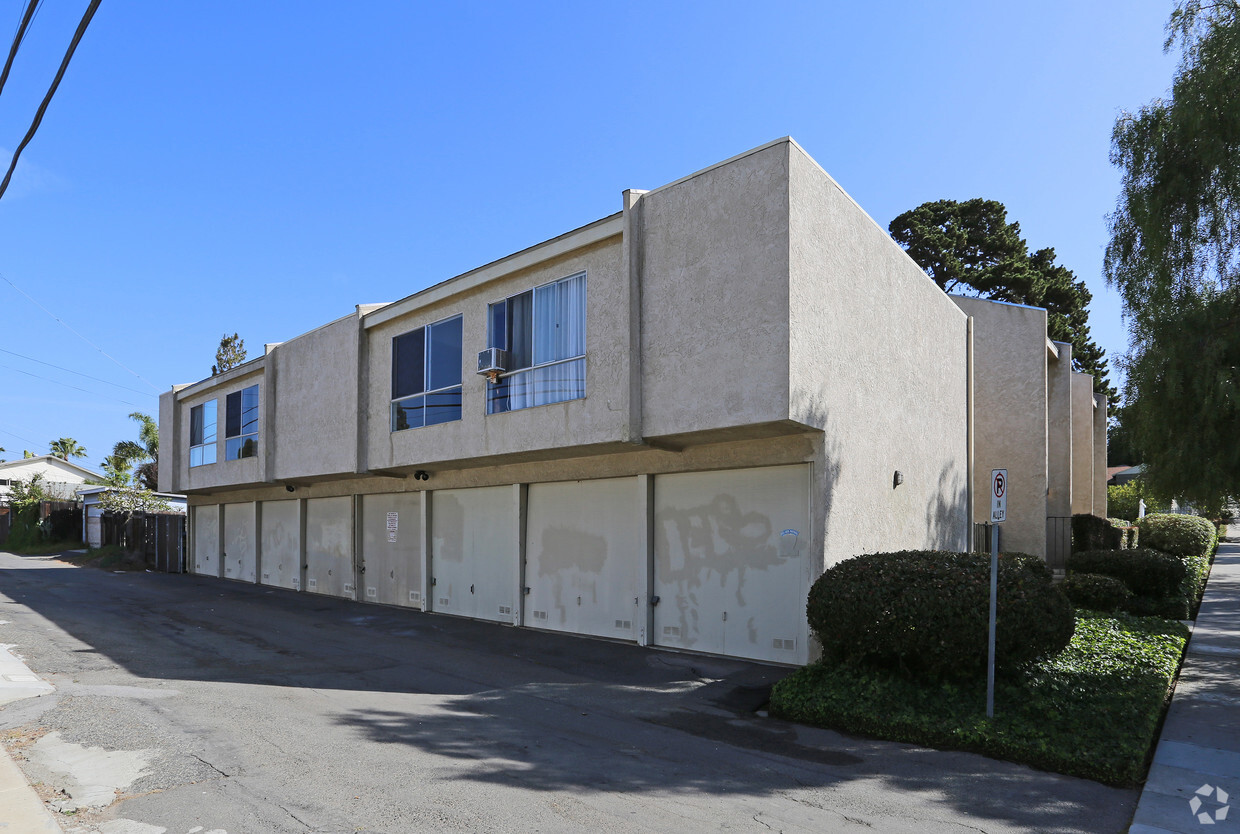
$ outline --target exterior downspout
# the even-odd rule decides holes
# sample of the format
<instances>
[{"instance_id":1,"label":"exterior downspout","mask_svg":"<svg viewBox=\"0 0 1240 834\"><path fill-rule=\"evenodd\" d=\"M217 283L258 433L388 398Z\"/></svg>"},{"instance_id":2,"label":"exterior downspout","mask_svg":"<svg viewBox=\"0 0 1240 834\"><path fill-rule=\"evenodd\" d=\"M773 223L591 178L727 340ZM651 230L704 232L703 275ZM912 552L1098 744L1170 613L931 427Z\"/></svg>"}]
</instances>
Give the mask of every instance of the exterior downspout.
<instances>
[{"instance_id":1,"label":"exterior downspout","mask_svg":"<svg viewBox=\"0 0 1240 834\"><path fill-rule=\"evenodd\" d=\"M967 533L966 542L968 551L972 552L975 546L974 537L974 470L975 466L974 451L974 317L968 316L966 327L966 384L967 388L966 399L967 444L966 489Z\"/></svg>"}]
</instances>

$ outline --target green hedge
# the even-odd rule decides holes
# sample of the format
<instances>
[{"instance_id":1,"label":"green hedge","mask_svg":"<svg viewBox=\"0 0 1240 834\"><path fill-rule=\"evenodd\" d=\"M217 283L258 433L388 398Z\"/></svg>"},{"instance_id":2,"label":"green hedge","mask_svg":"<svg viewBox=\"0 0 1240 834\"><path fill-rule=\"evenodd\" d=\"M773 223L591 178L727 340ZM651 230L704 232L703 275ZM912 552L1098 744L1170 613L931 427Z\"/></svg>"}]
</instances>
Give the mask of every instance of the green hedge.
<instances>
[{"instance_id":1,"label":"green hedge","mask_svg":"<svg viewBox=\"0 0 1240 834\"><path fill-rule=\"evenodd\" d=\"M1216 543L1216 529L1214 524L1207 519L1195 516L1175 514L1153 514L1138 520L1142 545L1184 558L1193 557L1209 557Z\"/></svg>"},{"instance_id":2,"label":"green hedge","mask_svg":"<svg viewBox=\"0 0 1240 834\"><path fill-rule=\"evenodd\" d=\"M937 551L908 551L857 556L831 567L811 587L807 607L808 620L828 657L898 667L910 673L930 678L963 677L984 672L987 655L990 559L984 554ZM1071 602L1051 583L1050 574L1039 559L1017 553L1000 559L996 667L1005 673L1063 649L1070 639L1074 625Z\"/></svg>"},{"instance_id":3,"label":"green hedge","mask_svg":"<svg viewBox=\"0 0 1240 834\"><path fill-rule=\"evenodd\" d=\"M1106 613L1112 613L1125 610L1133 597L1133 593L1123 581L1113 577L1099 574L1083 573L1075 573L1068 576L1060 587L1077 608Z\"/></svg>"},{"instance_id":4,"label":"green hedge","mask_svg":"<svg viewBox=\"0 0 1240 834\"><path fill-rule=\"evenodd\" d=\"M1035 664L1021 675L997 680L994 719L985 718L985 682L970 686L944 682L931 683L856 663L831 664L824 661L798 670L774 686L769 707L774 716L846 732L916 744L971 751L1120 786L1137 786L1144 780L1147 760L1188 634L1182 625L1155 618L1079 616L1071 643L1064 652Z\"/></svg>"},{"instance_id":5,"label":"green hedge","mask_svg":"<svg viewBox=\"0 0 1240 834\"><path fill-rule=\"evenodd\" d=\"M1186 566L1183 560L1169 554L1145 547L1129 550L1104 550L1074 553L1066 560L1069 573L1098 574L1115 578L1123 582L1134 595L1159 598L1175 594L1180 588L1186 573Z\"/></svg>"},{"instance_id":6,"label":"green hedge","mask_svg":"<svg viewBox=\"0 0 1240 834\"><path fill-rule=\"evenodd\" d=\"M1077 514L1072 517L1072 539L1071 546L1072 552L1119 549L1121 545L1122 535L1107 519L1089 514Z\"/></svg>"}]
</instances>

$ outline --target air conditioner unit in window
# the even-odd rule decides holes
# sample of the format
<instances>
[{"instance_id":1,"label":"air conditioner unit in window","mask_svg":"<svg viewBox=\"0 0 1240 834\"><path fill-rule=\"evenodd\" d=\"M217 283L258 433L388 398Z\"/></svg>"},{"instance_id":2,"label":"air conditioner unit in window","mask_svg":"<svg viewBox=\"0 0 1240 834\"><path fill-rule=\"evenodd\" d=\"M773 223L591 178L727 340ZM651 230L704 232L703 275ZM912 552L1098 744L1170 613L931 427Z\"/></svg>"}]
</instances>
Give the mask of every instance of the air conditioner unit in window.
<instances>
[{"instance_id":1,"label":"air conditioner unit in window","mask_svg":"<svg viewBox=\"0 0 1240 834\"><path fill-rule=\"evenodd\" d=\"M498 348L489 348L480 352L478 356L478 374L487 376L493 383L497 381L500 374L507 370L508 360L508 351Z\"/></svg>"}]
</instances>

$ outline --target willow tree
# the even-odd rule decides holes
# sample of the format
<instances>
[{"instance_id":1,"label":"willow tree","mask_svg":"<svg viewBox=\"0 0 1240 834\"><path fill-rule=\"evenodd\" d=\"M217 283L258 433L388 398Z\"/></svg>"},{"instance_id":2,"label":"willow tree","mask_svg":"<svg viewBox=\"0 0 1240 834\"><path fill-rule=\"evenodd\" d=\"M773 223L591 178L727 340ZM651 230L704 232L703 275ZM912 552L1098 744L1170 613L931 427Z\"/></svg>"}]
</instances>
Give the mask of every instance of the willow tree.
<instances>
[{"instance_id":1,"label":"willow tree","mask_svg":"<svg viewBox=\"0 0 1240 834\"><path fill-rule=\"evenodd\" d=\"M1122 169L1122 185L1115 212L1109 218L1111 238L1104 261L1108 280L1120 293L1130 328L1130 349L1123 365L1127 373L1125 423L1145 457L1147 479L1157 492L1214 505L1240 494L1240 402L1238 396L1240 357L1240 0L1190 0L1180 3L1171 16L1164 50L1180 49L1180 60L1169 94L1117 119L1113 132L1111 161Z\"/></svg>"}]
</instances>

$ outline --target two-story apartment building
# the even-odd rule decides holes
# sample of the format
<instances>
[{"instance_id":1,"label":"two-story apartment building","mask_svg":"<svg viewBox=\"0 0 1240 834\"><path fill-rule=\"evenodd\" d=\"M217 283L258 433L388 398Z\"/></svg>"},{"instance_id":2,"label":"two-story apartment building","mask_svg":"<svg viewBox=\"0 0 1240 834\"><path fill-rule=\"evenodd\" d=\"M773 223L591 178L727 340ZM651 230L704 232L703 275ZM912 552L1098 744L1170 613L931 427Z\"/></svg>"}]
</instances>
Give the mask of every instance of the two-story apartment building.
<instances>
[{"instance_id":1,"label":"two-story apartment building","mask_svg":"<svg viewBox=\"0 0 1240 834\"><path fill-rule=\"evenodd\" d=\"M862 552L968 546L971 509L971 321L795 142L783 138L651 191L625 191L620 212L396 301L362 307L222 374L166 392L161 399L161 490L189 495L193 571L224 578L512 624L769 661L803 663L811 656L804 607L809 584L829 565Z\"/></svg>"}]
</instances>

